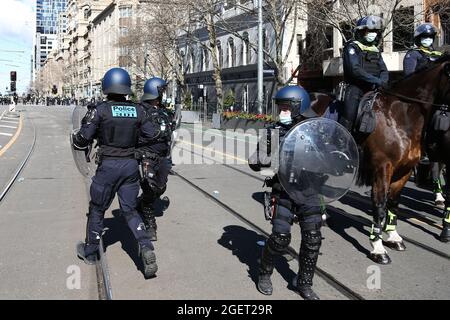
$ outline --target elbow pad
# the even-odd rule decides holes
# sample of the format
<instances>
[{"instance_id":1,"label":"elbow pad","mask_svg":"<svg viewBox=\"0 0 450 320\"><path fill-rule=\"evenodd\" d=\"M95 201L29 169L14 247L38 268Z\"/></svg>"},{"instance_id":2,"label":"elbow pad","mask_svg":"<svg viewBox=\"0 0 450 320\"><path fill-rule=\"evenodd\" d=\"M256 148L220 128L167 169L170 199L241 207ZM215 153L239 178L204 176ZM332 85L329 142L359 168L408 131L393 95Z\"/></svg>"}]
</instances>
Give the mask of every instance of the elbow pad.
<instances>
[{"instance_id":1,"label":"elbow pad","mask_svg":"<svg viewBox=\"0 0 450 320\"><path fill-rule=\"evenodd\" d=\"M71 135L72 145L75 148L73 149L83 150L87 149L90 143L89 140L85 139L79 131L80 130L74 130Z\"/></svg>"}]
</instances>

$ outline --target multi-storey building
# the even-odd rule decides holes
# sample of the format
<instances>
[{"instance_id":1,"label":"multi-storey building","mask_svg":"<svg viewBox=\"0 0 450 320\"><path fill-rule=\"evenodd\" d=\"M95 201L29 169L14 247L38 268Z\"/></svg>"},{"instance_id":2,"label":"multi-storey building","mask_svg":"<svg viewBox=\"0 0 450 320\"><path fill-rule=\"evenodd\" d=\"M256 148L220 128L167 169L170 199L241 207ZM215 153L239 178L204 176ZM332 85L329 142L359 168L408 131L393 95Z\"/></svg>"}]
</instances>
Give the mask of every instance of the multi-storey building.
<instances>
[{"instance_id":1,"label":"multi-storey building","mask_svg":"<svg viewBox=\"0 0 450 320\"><path fill-rule=\"evenodd\" d=\"M66 79L64 89L65 95L79 99L91 97L93 95L92 84L92 64L91 55L92 53L90 49L92 40L90 37L92 21L113 1L109 0L69 0L66 11L67 23L67 31L64 36L65 53L64 56L66 72Z\"/></svg>"},{"instance_id":2,"label":"multi-storey building","mask_svg":"<svg viewBox=\"0 0 450 320\"><path fill-rule=\"evenodd\" d=\"M256 47L258 42L257 1L240 0L237 6L233 1L224 1L220 15L217 19L222 19L229 28L227 32L221 28L217 28L217 54L221 70L224 96L234 96L233 110L239 110L247 112L257 112L257 52ZM203 26L192 32L196 34L195 42L188 38L186 34L182 32L179 39L179 50L185 61L187 88L194 106L203 111L206 105L208 115L215 112L216 98L215 83L213 79L213 65L208 50L203 48L209 44L208 33ZM276 70L265 53L263 90L264 100L263 113L271 113L272 97L278 88L275 79L278 73L282 73L282 77L286 82L299 64L299 48L294 45L289 47L292 34L300 40L307 30L306 18L299 13L296 23L292 19L288 19L282 36L281 57L288 56L281 70ZM268 20L263 22L263 44L264 50L268 51L271 57L276 57L276 47L274 31Z\"/></svg>"},{"instance_id":3,"label":"multi-storey building","mask_svg":"<svg viewBox=\"0 0 450 320\"><path fill-rule=\"evenodd\" d=\"M36 0L36 30L33 42L34 42L32 67L33 73L33 79L35 79L37 72L44 64L49 54L57 45L58 19L60 13L64 11L68 0Z\"/></svg>"}]
</instances>

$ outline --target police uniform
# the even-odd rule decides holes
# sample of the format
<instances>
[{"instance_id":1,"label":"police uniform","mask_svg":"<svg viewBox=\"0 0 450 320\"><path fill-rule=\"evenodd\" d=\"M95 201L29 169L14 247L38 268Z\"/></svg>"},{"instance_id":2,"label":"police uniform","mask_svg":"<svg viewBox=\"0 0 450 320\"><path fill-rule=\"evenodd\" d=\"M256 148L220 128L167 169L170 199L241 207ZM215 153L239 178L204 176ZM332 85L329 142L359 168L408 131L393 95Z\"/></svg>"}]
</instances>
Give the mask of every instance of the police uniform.
<instances>
[{"instance_id":1,"label":"police uniform","mask_svg":"<svg viewBox=\"0 0 450 320\"><path fill-rule=\"evenodd\" d=\"M161 129L158 139L148 142L144 139L139 140L138 148L136 153L137 157L141 164L142 170L142 176L140 182L141 187L143 192L141 201L141 211L144 222L152 240L156 242L156 231L157 227L154 213L153 202L157 199L165 192L168 180L168 176L172 166L170 158L171 148L170 150L171 140L171 136L173 128L172 124L172 120L169 114L163 109L152 106L150 104L143 102L142 105L146 111L148 120Z\"/></svg>"},{"instance_id":2,"label":"police uniform","mask_svg":"<svg viewBox=\"0 0 450 320\"><path fill-rule=\"evenodd\" d=\"M340 117L339 122L345 126L350 131L357 115L359 103L363 95L369 91L381 86L387 83L389 79L388 71L381 54L375 45L370 46L366 45L359 41L354 40L347 43L344 47L343 54L344 80L348 85L346 91L344 101L344 108Z\"/></svg>"},{"instance_id":3,"label":"police uniform","mask_svg":"<svg viewBox=\"0 0 450 320\"><path fill-rule=\"evenodd\" d=\"M298 221L301 228L302 240L299 255L299 269L296 286L300 294L304 299L319 299L311 287L322 239L320 230L322 223L322 214L325 208L294 202L282 187L276 174L273 178L266 179L266 185L272 188L267 210L271 211L272 232L263 249L259 268L258 289L261 293L268 295L272 294L272 284L270 278L274 268L274 257L285 253L291 241L291 227L294 221ZM276 103L286 105L291 103L293 108L301 109L293 115L293 119L298 117L299 113L304 116L308 116L312 113L309 108L310 102L308 94L304 89L297 86L288 86L279 90L275 98ZM258 142L257 151L249 160L250 168L255 171L260 171L262 167L270 166L267 160L267 152L262 152ZM280 144L285 134L296 124L279 122L267 128L267 150L271 150L271 131L275 129L279 132Z\"/></svg>"},{"instance_id":4,"label":"police uniform","mask_svg":"<svg viewBox=\"0 0 450 320\"><path fill-rule=\"evenodd\" d=\"M405 56L403 64L404 71L404 75L407 76L413 73L418 70L425 68L433 61L434 61L443 55L441 52L433 50L433 48L428 49L421 47L417 47L408 51Z\"/></svg>"},{"instance_id":5,"label":"police uniform","mask_svg":"<svg viewBox=\"0 0 450 320\"><path fill-rule=\"evenodd\" d=\"M87 145L92 139L97 138L99 147L98 151L99 163L96 173L92 180L90 191L91 200L89 206L89 216L87 229L85 255L90 255L97 252L100 238L103 231L104 212L108 209L116 193L118 194L121 211L140 246L149 248L153 251L153 246L148 237L141 219L136 210L139 187L139 177L138 164L134 157L137 140L141 132L146 139L154 139L159 133L159 129L146 121L145 112L142 107L127 101L109 101L101 103L94 108L91 107L83 119L81 129L74 138L75 145Z\"/></svg>"},{"instance_id":6,"label":"police uniform","mask_svg":"<svg viewBox=\"0 0 450 320\"><path fill-rule=\"evenodd\" d=\"M108 95L108 100L95 106L91 105L82 121L80 131L72 133L73 147L81 149L86 148L96 138L98 142L98 166L90 188L90 199L85 244L81 243L77 244L78 256L89 264L95 263L103 228L104 213L109 207L117 192L122 214L139 244L139 253L144 265L144 275L148 277L152 276L157 272L156 258L153 251L154 249L141 218L137 211L137 198L139 191L139 175L138 164L135 158L135 149L139 136L150 141L158 137L160 132L158 127L147 121L145 110L140 106L126 100L124 96L130 93L131 79L125 70L118 68L113 68L105 74L102 84L103 92Z\"/></svg>"}]
</instances>

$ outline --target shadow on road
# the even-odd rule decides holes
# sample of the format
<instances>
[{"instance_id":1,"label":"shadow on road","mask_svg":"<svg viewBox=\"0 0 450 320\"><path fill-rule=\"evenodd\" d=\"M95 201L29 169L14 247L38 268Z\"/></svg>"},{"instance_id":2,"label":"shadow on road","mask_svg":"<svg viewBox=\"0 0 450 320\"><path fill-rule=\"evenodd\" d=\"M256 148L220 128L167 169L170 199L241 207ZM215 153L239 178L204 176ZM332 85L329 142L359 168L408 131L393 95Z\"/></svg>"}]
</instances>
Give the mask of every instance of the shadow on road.
<instances>
[{"instance_id":1,"label":"shadow on road","mask_svg":"<svg viewBox=\"0 0 450 320\"><path fill-rule=\"evenodd\" d=\"M144 267L142 262L138 254L138 244L121 213L120 209L112 210L113 218L104 218L104 227L109 229L103 237L104 248L106 252L108 247L120 241L122 248L129 256L133 261L139 271L144 275Z\"/></svg>"},{"instance_id":2,"label":"shadow on road","mask_svg":"<svg viewBox=\"0 0 450 320\"><path fill-rule=\"evenodd\" d=\"M263 247L257 244L258 241L265 242L265 237L253 231L240 226L232 225L224 227L223 235L218 241L219 244L231 251L233 255L237 257L241 263L246 264L248 268L247 271L249 276L256 286L259 270L259 260ZM291 284L296 274L295 272L291 270L287 260L284 256L277 256L275 259L275 269L283 278L288 283L287 288L291 290L293 289Z\"/></svg>"}]
</instances>

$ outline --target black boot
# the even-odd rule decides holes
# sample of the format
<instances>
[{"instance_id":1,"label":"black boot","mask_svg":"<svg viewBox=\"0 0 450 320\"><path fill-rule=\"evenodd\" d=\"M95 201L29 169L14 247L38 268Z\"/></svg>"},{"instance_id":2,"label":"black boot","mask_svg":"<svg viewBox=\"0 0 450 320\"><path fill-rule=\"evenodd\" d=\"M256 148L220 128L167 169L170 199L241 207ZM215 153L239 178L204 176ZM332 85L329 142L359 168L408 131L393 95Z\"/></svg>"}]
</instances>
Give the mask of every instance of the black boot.
<instances>
[{"instance_id":1,"label":"black boot","mask_svg":"<svg viewBox=\"0 0 450 320\"><path fill-rule=\"evenodd\" d=\"M262 252L260 268L259 269L259 273L257 287L260 292L265 295L272 295L273 289L272 283L270 278L273 272L274 265L273 262L273 256L268 246L267 242Z\"/></svg>"},{"instance_id":2,"label":"black boot","mask_svg":"<svg viewBox=\"0 0 450 320\"><path fill-rule=\"evenodd\" d=\"M144 269L144 275L146 279L153 277L154 277L158 269L156 262L156 256L154 252L154 251L147 247L139 247L140 249L139 255L141 258L143 263Z\"/></svg>"},{"instance_id":3,"label":"black boot","mask_svg":"<svg viewBox=\"0 0 450 320\"><path fill-rule=\"evenodd\" d=\"M95 250L95 252L91 253L89 252L93 250L89 250L88 245L80 241L81 242L78 242L76 247L77 255L80 259L82 259L85 263L89 265L93 265L96 263L97 259L97 251L99 250Z\"/></svg>"},{"instance_id":4,"label":"black boot","mask_svg":"<svg viewBox=\"0 0 450 320\"><path fill-rule=\"evenodd\" d=\"M313 279L318 258L322 239L320 230L302 230L302 238L299 257L299 271L297 277L297 290L300 295L306 300L319 300L319 298L312 288L313 283Z\"/></svg>"},{"instance_id":5,"label":"black boot","mask_svg":"<svg viewBox=\"0 0 450 320\"><path fill-rule=\"evenodd\" d=\"M157 241L157 234L156 232L157 228L156 219L155 217L153 208L150 206L144 206L142 209L142 219L145 225L147 231L149 235L151 241Z\"/></svg>"},{"instance_id":6,"label":"black boot","mask_svg":"<svg viewBox=\"0 0 450 320\"><path fill-rule=\"evenodd\" d=\"M440 241L446 243L450 241L450 210L447 210L450 208L447 208L447 209L444 214L445 214L443 221L443 228L439 238Z\"/></svg>"}]
</instances>

